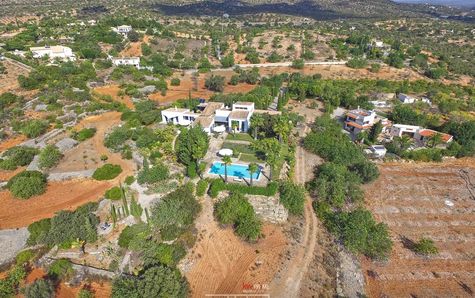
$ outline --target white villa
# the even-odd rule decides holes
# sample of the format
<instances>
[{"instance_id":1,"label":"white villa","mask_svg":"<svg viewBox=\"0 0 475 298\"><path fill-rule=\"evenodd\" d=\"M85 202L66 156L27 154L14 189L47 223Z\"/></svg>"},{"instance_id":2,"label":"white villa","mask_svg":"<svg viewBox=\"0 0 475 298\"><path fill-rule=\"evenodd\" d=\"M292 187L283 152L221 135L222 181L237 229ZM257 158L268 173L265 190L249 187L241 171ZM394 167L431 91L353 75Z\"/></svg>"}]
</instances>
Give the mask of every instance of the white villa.
<instances>
[{"instance_id":1,"label":"white villa","mask_svg":"<svg viewBox=\"0 0 475 298\"><path fill-rule=\"evenodd\" d=\"M218 131L217 127L221 127L228 131L245 132L249 130L251 117L255 111L254 103L250 102L237 102L232 105L232 108L225 107L224 103L218 102L201 103L198 108L203 109L201 113L195 113L187 109L177 108L170 108L162 111L162 123L171 123L183 126L195 125L199 125L209 134L216 130Z\"/></svg>"},{"instance_id":2,"label":"white villa","mask_svg":"<svg viewBox=\"0 0 475 298\"><path fill-rule=\"evenodd\" d=\"M381 122L385 128L390 122L385 118L381 118L377 115L375 111L371 110L367 110L358 108L354 110L349 111L346 115L344 129L356 135L360 132L366 130L370 128L377 122L381 121Z\"/></svg>"},{"instance_id":3,"label":"white villa","mask_svg":"<svg viewBox=\"0 0 475 298\"><path fill-rule=\"evenodd\" d=\"M411 104L413 103L418 100L414 97L409 95L407 95L403 93L399 93L397 96L397 97L401 103L406 104Z\"/></svg>"},{"instance_id":4,"label":"white villa","mask_svg":"<svg viewBox=\"0 0 475 298\"><path fill-rule=\"evenodd\" d=\"M120 25L122 26L114 27L112 29L113 31L122 35L125 37L126 37L129 32L132 31L132 26L128 25Z\"/></svg>"},{"instance_id":5,"label":"white villa","mask_svg":"<svg viewBox=\"0 0 475 298\"><path fill-rule=\"evenodd\" d=\"M41 58L46 56L53 60L57 58L58 58L64 61L75 61L76 57L72 51L71 48L63 46L45 46L41 47L35 47L29 48L33 55L33 58Z\"/></svg>"},{"instance_id":6,"label":"white villa","mask_svg":"<svg viewBox=\"0 0 475 298\"><path fill-rule=\"evenodd\" d=\"M112 57L110 58L113 64L117 66L124 65L129 65L137 67L135 68L140 68L140 57L132 57L116 58L112 58Z\"/></svg>"},{"instance_id":7,"label":"white villa","mask_svg":"<svg viewBox=\"0 0 475 298\"><path fill-rule=\"evenodd\" d=\"M434 130L428 129L423 128L419 126L408 125L398 124L394 124L391 128L390 132L391 138L396 137L401 137L404 135L406 135L413 139L418 145L425 145L432 136L436 134L441 134L443 144L448 144L453 140L453 136L449 134L438 132Z\"/></svg>"}]
</instances>

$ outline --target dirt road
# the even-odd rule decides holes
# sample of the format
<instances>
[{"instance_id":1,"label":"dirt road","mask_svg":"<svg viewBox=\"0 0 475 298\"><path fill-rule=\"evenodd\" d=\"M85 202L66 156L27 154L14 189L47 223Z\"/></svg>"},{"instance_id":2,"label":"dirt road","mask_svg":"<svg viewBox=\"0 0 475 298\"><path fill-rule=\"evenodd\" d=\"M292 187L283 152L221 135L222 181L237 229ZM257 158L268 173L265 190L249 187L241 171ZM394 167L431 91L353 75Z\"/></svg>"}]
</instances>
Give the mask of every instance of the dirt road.
<instances>
[{"instance_id":1,"label":"dirt road","mask_svg":"<svg viewBox=\"0 0 475 298\"><path fill-rule=\"evenodd\" d=\"M270 293L272 297L299 297L303 280L314 257L314 252L316 248L317 240L318 221L312 207L312 199L307 194L304 213L304 222L303 233L300 244L293 254L292 260L286 267L282 269L281 275L272 282ZM314 155L308 152L299 144L296 151L296 161L294 182L303 184L312 178L312 172L314 168L321 160ZM303 103L294 103L294 110L305 117L305 127L299 132L302 139L310 130L310 125L319 112L315 109L310 109Z\"/></svg>"}]
</instances>

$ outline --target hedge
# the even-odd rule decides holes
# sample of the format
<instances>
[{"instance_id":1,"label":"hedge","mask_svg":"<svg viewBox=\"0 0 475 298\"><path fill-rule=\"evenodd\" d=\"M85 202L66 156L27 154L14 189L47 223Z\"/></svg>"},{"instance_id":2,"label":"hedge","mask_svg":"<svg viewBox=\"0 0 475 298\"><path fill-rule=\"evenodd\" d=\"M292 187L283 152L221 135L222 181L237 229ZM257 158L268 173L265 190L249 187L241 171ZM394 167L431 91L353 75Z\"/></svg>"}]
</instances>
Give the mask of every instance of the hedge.
<instances>
[{"instance_id":1,"label":"hedge","mask_svg":"<svg viewBox=\"0 0 475 298\"><path fill-rule=\"evenodd\" d=\"M96 180L110 180L116 178L122 171L120 165L106 164L105 164L94 172L92 177Z\"/></svg>"},{"instance_id":2,"label":"hedge","mask_svg":"<svg viewBox=\"0 0 475 298\"><path fill-rule=\"evenodd\" d=\"M196 195L200 197L204 195L208 189L209 184L207 180L199 180L196 187Z\"/></svg>"},{"instance_id":3,"label":"hedge","mask_svg":"<svg viewBox=\"0 0 475 298\"><path fill-rule=\"evenodd\" d=\"M238 192L243 194L258 195L269 196L273 196L277 193L278 189L278 183L274 181L269 183L266 187L254 186L249 186L240 184L232 183L226 183L221 179L214 179L211 183L209 190L209 194L212 198L216 198L219 194L219 192L227 190L233 192Z\"/></svg>"},{"instance_id":4,"label":"hedge","mask_svg":"<svg viewBox=\"0 0 475 298\"><path fill-rule=\"evenodd\" d=\"M47 180L45 175L38 171L23 171L10 179L7 184L7 187L13 195L18 198L24 199L28 199L33 196L40 195L46 191Z\"/></svg>"}]
</instances>

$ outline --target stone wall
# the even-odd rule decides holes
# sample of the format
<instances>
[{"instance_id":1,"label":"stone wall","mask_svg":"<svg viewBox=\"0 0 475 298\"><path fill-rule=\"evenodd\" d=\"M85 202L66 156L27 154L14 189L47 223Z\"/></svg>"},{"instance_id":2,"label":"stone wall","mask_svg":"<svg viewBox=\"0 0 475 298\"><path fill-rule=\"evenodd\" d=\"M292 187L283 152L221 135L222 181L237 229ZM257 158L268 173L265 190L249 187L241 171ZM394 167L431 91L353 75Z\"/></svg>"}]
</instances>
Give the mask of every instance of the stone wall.
<instances>
[{"instance_id":1,"label":"stone wall","mask_svg":"<svg viewBox=\"0 0 475 298\"><path fill-rule=\"evenodd\" d=\"M267 221L273 223L281 223L287 221L288 216L288 212L286 208L280 203L278 197L270 197L262 196L248 195L246 196L253 207L256 213L262 220Z\"/></svg>"}]
</instances>

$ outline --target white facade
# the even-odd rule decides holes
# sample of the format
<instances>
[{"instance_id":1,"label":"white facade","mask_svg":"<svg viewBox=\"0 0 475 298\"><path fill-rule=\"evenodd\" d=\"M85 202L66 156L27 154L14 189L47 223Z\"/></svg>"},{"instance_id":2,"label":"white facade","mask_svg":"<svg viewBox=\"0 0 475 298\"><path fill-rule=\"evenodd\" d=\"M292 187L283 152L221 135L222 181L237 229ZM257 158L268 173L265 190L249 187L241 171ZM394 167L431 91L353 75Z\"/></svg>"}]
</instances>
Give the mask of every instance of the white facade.
<instances>
[{"instance_id":1,"label":"white facade","mask_svg":"<svg viewBox=\"0 0 475 298\"><path fill-rule=\"evenodd\" d=\"M402 137L403 135L407 135L415 141L417 145L425 145L430 138L436 134L440 134L442 143L445 144L449 143L453 140L453 136L449 134L443 133L438 132L430 129L425 129L419 126L406 125L400 124L394 124L391 128L390 132L391 138L396 137Z\"/></svg>"},{"instance_id":2,"label":"white facade","mask_svg":"<svg viewBox=\"0 0 475 298\"><path fill-rule=\"evenodd\" d=\"M132 31L132 27L129 25L123 25L116 27L112 28L114 32L118 33L126 37L129 32Z\"/></svg>"},{"instance_id":3,"label":"white facade","mask_svg":"<svg viewBox=\"0 0 475 298\"><path fill-rule=\"evenodd\" d=\"M71 48L63 46L46 46L42 47L35 47L29 48L33 55L33 58L41 58L46 56L53 60L57 58L58 58L64 61L74 61L77 59L76 58L71 49Z\"/></svg>"},{"instance_id":4,"label":"white facade","mask_svg":"<svg viewBox=\"0 0 475 298\"><path fill-rule=\"evenodd\" d=\"M387 151L385 147L382 145L373 145L369 147L369 149L371 153L371 155L377 158L382 158L386 155Z\"/></svg>"},{"instance_id":5,"label":"white facade","mask_svg":"<svg viewBox=\"0 0 475 298\"><path fill-rule=\"evenodd\" d=\"M234 103L231 109L225 107L223 103L211 102L200 106L204 108L203 112L198 114L194 113L187 109L176 108L170 108L162 111L162 123L171 123L182 126L199 125L209 134L212 132L214 127L223 126L229 131L241 132L245 132L249 130L251 117L254 112L254 103L248 102L238 102Z\"/></svg>"},{"instance_id":6,"label":"white facade","mask_svg":"<svg viewBox=\"0 0 475 298\"><path fill-rule=\"evenodd\" d=\"M137 68L140 68L140 57L129 57L125 58L111 58L112 63L117 66L124 65L129 66L133 66Z\"/></svg>"},{"instance_id":7,"label":"white facade","mask_svg":"<svg viewBox=\"0 0 475 298\"><path fill-rule=\"evenodd\" d=\"M406 104L410 104L414 103L417 99L414 97L401 93L399 93L398 96L397 96L401 103Z\"/></svg>"},{"instance_id":8,"label":"white facade","mask_svg":"<svg viewBox=\"0 0 475 298\"><path fill-rule=\"evenodd\" d=\"M344 129L351 132L357 134L362 131L369 128L375 124L376 114L373 110L358 109L353 110L349 111L346 115Z\"/></svg>"}]
</instances>

